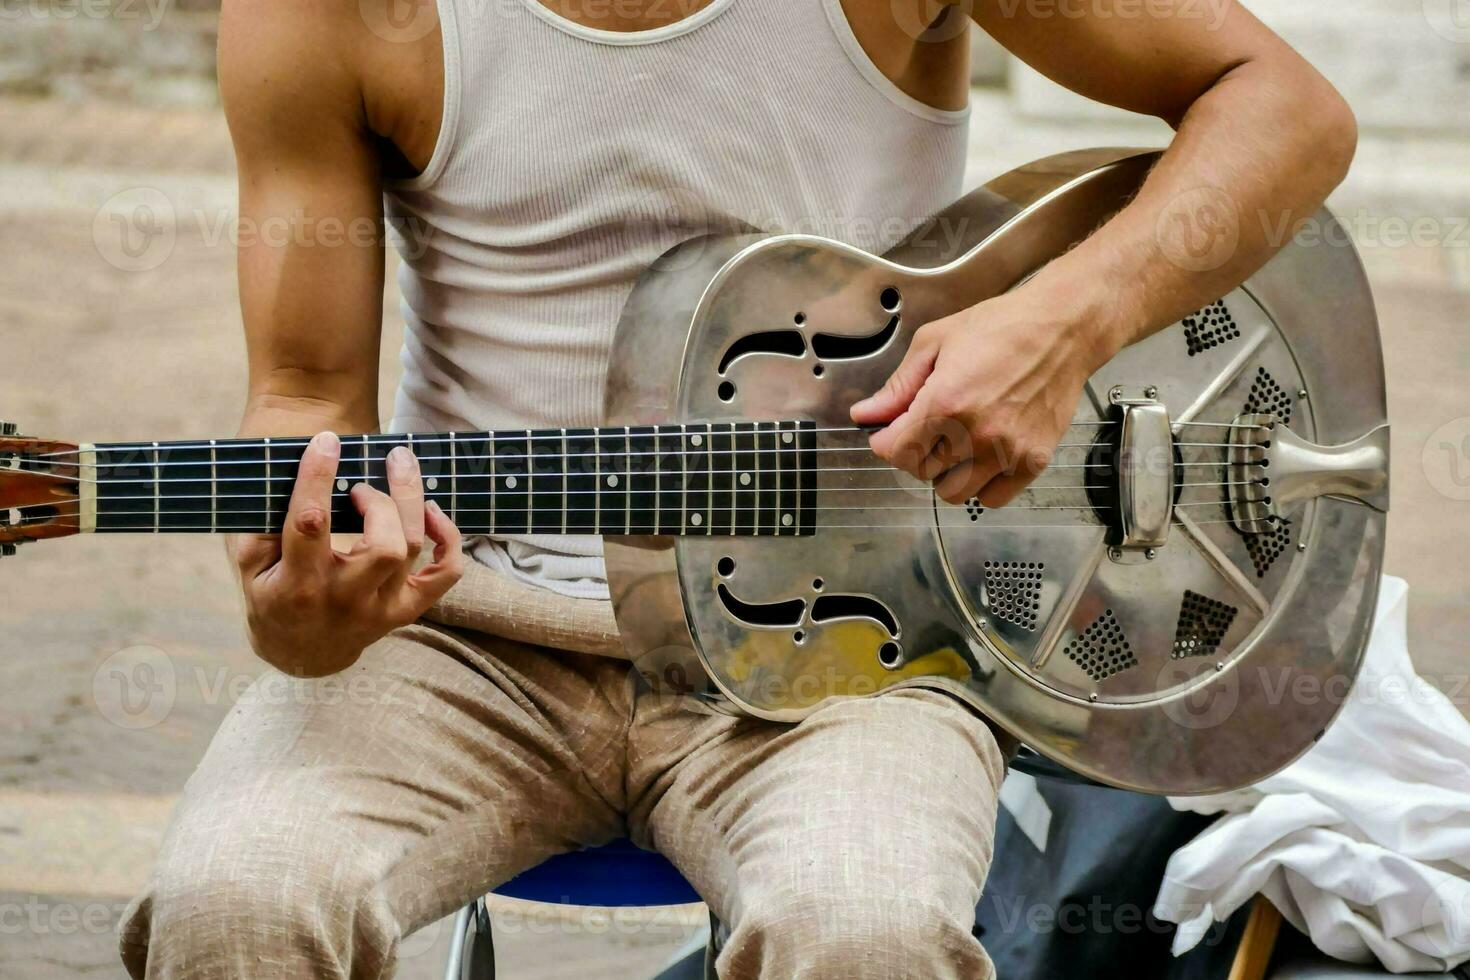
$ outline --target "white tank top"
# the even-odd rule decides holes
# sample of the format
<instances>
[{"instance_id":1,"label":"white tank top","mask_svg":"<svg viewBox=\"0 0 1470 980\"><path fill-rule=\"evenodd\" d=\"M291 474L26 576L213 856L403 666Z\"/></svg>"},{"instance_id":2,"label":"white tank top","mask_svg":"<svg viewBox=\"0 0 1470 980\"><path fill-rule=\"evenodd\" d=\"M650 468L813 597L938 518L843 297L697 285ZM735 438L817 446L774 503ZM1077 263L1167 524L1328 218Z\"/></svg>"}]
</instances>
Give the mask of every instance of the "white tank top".
<instances>
[{"instance_id":1,"label":"white tank top","mask_svg":"<svg viewBox=\"0 0 1470 980\"><path fill-rule=\"evenodd\" d=\"M667 249L699 233L749 230L814 233L881 253L960 193L966 152L968 111L939 111L904 94L871 63L851 30L839 0L717 0L669 27L631 34L590 29L554 14L535 0L437 0L445 48L445 101L440 139L423 175L386 191L387 216L403 259L399 275L407 330L393 428L398 432L589 426L600 424L609 351L620 310L640 273ZM572 596L607 596L600 539L586 536L518 535L473 542L474 557L503 572Z\"/></svg>"}]
</instances>

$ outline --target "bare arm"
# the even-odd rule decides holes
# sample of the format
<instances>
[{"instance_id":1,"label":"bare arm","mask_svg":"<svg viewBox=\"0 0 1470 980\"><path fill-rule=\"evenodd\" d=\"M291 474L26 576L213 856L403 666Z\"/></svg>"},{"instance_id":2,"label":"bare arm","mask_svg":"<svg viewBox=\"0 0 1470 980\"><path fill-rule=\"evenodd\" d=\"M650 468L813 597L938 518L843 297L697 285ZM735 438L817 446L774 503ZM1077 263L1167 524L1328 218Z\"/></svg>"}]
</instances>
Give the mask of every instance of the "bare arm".
<instances>
[{"instance_id":1,"label":"bare arm","mask_svg":"<svg viewBox=\"0 0 1470 980\"><path fill-rule=\"evenodd\" d=\"M1357 143L1353 114L1329 83L1287 45L1233 0L1128 4L1131 15L1098 16L1097 4L1073 4L1068 15L1019 0L982 0L973 10L976 21L1018 56L1054 80L1094 100L1163 118L1178 134L1132 203L1082 244L1053 262L1021 289L922 328L909 356L882 392L854 408L854 418L863 423L891 423L872 440L875 451L923 479L935 479L940 496L957 503L977 494L989 507L1006 503L1035 478L1066 429L1086 378L1121 349L1203 306L1240 284L1288 240L1296 223L1308 219L1345 174ZM971 446L937 453L939 431L953 431L957 423L970 435Z\"/></svg>"},{"instance_id":2,"label":"bare arm","mask_svg":"<svg viewBox=\"0 0 1470 980\"><path fill-rule=\"evenodd\" d=\"M1130 20L1086 18L1061 28L1028 17L1005 17L999 0L992 0L976 11L976 20L1018 56L1062 85L1101 102L1164 119L1178 134L1134 201L1107 226L1046 270L1046 288L1082 289L1105 356L1179 319L1239 285L1285 243L1295 224L1310 217L1347 173L1356 145L1356 124L1348 105L1324 77L1237 2L1175 2L1173 16L1142 16Z\"/></svg>"},{"instance_id":3,"label":"bare arm","mask_svg":"<svg viewBox=\"0 0 1470 980\"><path fill-rule=\"evenodd\" d=\"M241 430L244 435L299 435L337 426L343 431L369 432L377 429L377 379L385 256L379 244L383 217L379 165L350 59L330 56L351 49L328 5L305 0L226 0L222 9L219 66L222 95L238 160L241 218L239 280L249 360L249 401ZM344 228L343 237L324 236L322 228Z\"/></svg>"},{"instance_id":4,"label":"bare arm","mask_svg":"<svg viewBox=\"0 0 1470 980\"><path fill-rule=\"evenodd\" d=\"M223 6L220 37L221 88L239 165L241 215L239 279L249 359L249 399L240 432L246 436L304 435L331 429L337 433L377 430L377 373L382 317L383 223L377 139L370 133L353 56L355 35L364 30L355 5L326 4L317 0L229 0ZM399 449L388 460L390 495L361 484L351 490L352 502L364 516L364 537L346 554L332 550L330 514L340 444L328 431L317 436L303 459L282 536L242 536L232 546L242 581L252 646L279 669L312 677L345 669L378 637L418 617L459 578L459 533L438 507L426 506L416 460ZM436 543L434 563L411 571L426 537Z\"/></svg>"}]
</instances>

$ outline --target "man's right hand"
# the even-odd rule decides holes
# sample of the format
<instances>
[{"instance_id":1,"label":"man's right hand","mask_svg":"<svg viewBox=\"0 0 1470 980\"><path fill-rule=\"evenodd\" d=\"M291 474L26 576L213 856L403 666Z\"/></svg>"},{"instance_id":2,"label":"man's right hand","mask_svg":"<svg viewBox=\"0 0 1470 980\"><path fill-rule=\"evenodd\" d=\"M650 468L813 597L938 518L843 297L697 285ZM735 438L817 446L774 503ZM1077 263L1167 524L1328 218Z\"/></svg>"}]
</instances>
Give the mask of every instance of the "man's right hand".
<instances>
[{"instance_id":1,"label":"man's right hand","mask_svg":"<svg viewBox=\"0 0 1470 980\"><path fill-rule=\"evenodd\" d=\"M252 647L263 660L293 676L321 677L349 668L367 647L396 628L412 623L442 597L463 573L461 534L450 518L433 502L426 503L417 459L405 448L397 448L387 457L388 495L364 483L351 487L351 500L363 518L364 534L348 552L337 552L331 545L331 499L341 450L339 437L326 431L313 438L302 459L281 536L240 535L231 548L240 572ZM414 572L413 566L426 539L435 542L433 562Z\"/></svg>"}]
</instances>

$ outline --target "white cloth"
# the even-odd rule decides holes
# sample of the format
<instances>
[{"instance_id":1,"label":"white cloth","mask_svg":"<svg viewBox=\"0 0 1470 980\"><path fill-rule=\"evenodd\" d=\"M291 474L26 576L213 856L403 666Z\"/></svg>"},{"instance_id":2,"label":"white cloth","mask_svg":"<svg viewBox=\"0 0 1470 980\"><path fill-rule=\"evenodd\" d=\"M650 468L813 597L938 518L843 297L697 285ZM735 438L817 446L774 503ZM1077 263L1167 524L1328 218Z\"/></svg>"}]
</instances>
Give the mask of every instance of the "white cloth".
<instances>
[{"instance_id":1,"label":"white cloth","mask_svg":"<svg viewBox=\"0 0 1470 980\"><path fill-rule=\"evenodd\" d=\"M1259 891L1330 957L1353 962L1379 961L1391 972L1450 970L1470 959L1470 724L1448 698L1415 674L1406 643L1407 584L1385 576L1363 670L1337 721L1301 760L1251 788L1210 797L1170 799L1175 808L1226 814L1170 858L1154 915L1179 924L1174 945L1176 955L1194 947L1216 919L1224 920Z\"/></svg>"}]
</instances>

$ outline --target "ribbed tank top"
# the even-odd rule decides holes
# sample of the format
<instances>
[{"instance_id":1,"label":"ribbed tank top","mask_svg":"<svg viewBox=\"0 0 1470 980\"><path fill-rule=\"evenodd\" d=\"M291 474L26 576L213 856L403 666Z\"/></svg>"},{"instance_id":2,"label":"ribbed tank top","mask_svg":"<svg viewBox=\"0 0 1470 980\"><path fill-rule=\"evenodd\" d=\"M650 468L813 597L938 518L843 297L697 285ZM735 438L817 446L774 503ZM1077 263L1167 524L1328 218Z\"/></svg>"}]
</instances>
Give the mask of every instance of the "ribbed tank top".
<instances>
[{"instance_id":1,"label":"ribbed tank top","mask_svg":"<svg viewBox=\"0 0 1470 980\"><path fill-rule=\"evenodd\" d=\"M599 425L609 353L621 307L641 272L670 247L701 233L757 230L819 234L881 253L959 194L965 165L968 111L940 111L906 95L875 67L851 30L839 0L717 0L666 28L633 33L589 29L553 13L535 0L437 0L444 44L445 97L439 142L421 177L389 186L385 206L403 261L398 272L406 331L393 428L400 432ZM520 535L474 541L471 554L490 567L572 596L607 596L600 538L582 536Z\"/></svg>"}]
</instances>

